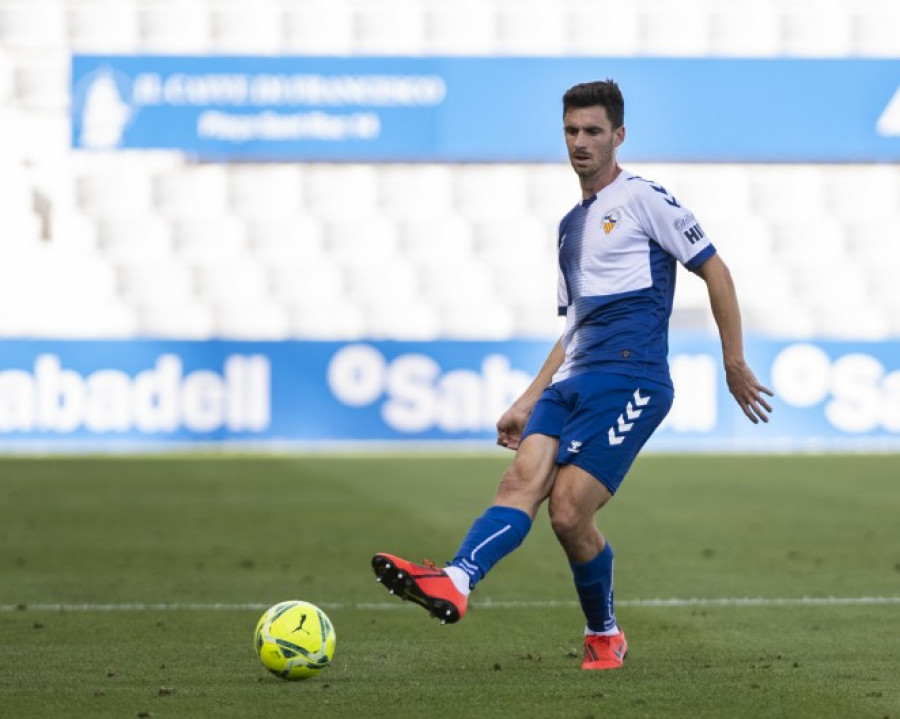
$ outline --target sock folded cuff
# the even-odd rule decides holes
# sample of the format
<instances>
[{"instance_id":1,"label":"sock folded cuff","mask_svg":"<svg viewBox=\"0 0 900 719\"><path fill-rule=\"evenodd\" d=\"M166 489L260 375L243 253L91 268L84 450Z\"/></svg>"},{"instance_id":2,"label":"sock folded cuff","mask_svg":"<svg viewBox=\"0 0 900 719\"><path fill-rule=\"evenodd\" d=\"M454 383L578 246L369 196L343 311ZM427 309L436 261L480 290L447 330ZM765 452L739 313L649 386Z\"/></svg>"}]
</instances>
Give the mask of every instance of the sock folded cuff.
<instances>
[{"instance_id":1,"label":"sock folded cuff","mask_svg":"<svg viewBox=\"0 0 900 719\"><path fill-rule=\"evenodd\" d=\"M572 570L575 584L583 586L595 584L601 582L609 575L614 555L611 545L607 542L603 550L595 557L587 562L582 563L570 562L570 566Z\"/></svg>"}]
</instances>

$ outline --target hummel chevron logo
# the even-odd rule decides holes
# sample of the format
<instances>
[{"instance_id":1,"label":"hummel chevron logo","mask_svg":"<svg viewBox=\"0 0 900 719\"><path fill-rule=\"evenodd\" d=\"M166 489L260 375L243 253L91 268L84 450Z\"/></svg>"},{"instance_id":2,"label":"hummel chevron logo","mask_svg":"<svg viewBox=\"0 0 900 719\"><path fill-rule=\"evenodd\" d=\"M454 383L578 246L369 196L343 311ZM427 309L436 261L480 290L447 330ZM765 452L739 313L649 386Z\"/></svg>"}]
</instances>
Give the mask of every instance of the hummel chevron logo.
<instances>
[{"instance_id":1,"label":"hummel chevron logo","mask_svg":"<svg viewBox=\"0 0 900 719\"><path fill-rule=\"evenodd\" d=\"M567 450L570 453L578 453L583 443L584 442L572 440Z\"/></svg>"},{"instance_id":2,"label":"hummel chevron logo","mask_svg":"<svg viewBox=\"0 0 900 719\"><path fill-rule=\"evenodd\" d=\"M617 419L616 426L612 427L608 430L608 441L611 446L615 446L621 444L625 439L625 434L633 428L635 420L639 418L642 413L642 408L646 406L650 400L650 396L642 396L639 389L634 392L633 397L634 405L630 400L627 404L624 413L619 415Z\"/></svg>"}]
</instances>

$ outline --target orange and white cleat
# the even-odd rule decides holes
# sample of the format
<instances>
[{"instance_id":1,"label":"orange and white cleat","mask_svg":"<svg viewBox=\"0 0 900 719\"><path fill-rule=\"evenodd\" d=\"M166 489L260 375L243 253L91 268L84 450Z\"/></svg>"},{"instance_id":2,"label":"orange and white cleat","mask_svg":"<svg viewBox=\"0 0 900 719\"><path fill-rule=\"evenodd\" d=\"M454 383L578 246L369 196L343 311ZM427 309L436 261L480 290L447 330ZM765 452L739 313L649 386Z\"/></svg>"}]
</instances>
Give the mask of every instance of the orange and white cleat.
<instances>
[{"instance_id":1,"label":"orange and white cleat","mask_svg":"<svg viewBox=\"0 0 900 719\"><path fill-rule=\"evenodd\" d=\"M624 633L620 631L617 635L608 636L586 635L584 642L584 657L581 668L585 670L593 670L597 669L604 670L621 668L627 653L628 648Z\"/></svg>"},{"instance_id":2,"label":"orange and white cleat","mask_svg":"<svg viewBox=\"0 0 900 719\"><path fill-rule=\"evenodd\" d=\"M377 580L387 587L390 593L423 606L434 617L445 623L454 623L460 620L465 613L467 605L467 597L458 590L446 572L427 560L423 565L416 564L390 554L379 553L373 557L372 564Z\"/></svg>"}]
</instances>

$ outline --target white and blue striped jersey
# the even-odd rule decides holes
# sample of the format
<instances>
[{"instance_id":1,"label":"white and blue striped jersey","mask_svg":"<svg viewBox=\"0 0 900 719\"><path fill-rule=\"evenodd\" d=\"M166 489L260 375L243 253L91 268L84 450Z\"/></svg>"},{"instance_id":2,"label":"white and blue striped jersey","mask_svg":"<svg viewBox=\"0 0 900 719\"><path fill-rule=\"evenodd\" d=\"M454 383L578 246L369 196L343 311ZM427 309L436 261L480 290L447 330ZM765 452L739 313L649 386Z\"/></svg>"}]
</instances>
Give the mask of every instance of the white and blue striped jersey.
<instances>
[{"instance_id":1,"label":"white and blue striped jersey","mask_svg":"<svg viewBox=\"0 0 900 719\"><path fill-rule=\"evenodd\" d=\"M558 237L559 269L558 303L560 315L567 316L562 342L566 357L553 378L555 382L580 373L601 369L671 384L668 365L668 324L672 309L677 268L676 261L693 271L716 252L694 215L661 186L623 170L614 181L598 193L575 206L560 222Z\"/></svg>"}]
</instances>

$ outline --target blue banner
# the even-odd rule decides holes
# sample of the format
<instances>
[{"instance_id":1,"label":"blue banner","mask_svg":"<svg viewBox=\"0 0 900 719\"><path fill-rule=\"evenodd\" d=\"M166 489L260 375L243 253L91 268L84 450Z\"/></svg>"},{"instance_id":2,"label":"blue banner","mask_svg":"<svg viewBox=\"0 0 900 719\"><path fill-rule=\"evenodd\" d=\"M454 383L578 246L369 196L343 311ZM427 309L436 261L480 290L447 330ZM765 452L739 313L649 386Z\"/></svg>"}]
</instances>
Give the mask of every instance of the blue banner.
<instances>
[{"instance_id":1,"label":"blue banner","mask_svg":"<svg viewBox=\"0 0 900 719\"><path fill-rule=\"evenodd\" d=\"M890 161L900 159L900 60L582 58L555 58L160 56L74 55L72 62L72 144L84 149L147 148L177 149L206 160L402 161L445 162L553 162L566 160L561 130L561 94L574 83L610 77L618 80L626 99L627 140L620 153L628 162L791 162Z\"/></svg>"},{"instance_id":2,"label":"blue banner","mask_svg":"<svg viewBox=\"0 0 900 719\"><path fill-rule=\"evenodd\" d=\"M130 449L206 443L317 446L334 442L472 441L493 447L495 421L528 383L545 358L551 344L537 341L483 342L274 342L28 341L0 341L0 449ZM771 423L755 425L745 418L726 389L717 340L674 333L670 360L677 395L671 412L647 447L652 450L693 450L900 449L900 342L870 343L749 341L748 359L760 379L776 392Z\"/></svg>"}]
</instances>

